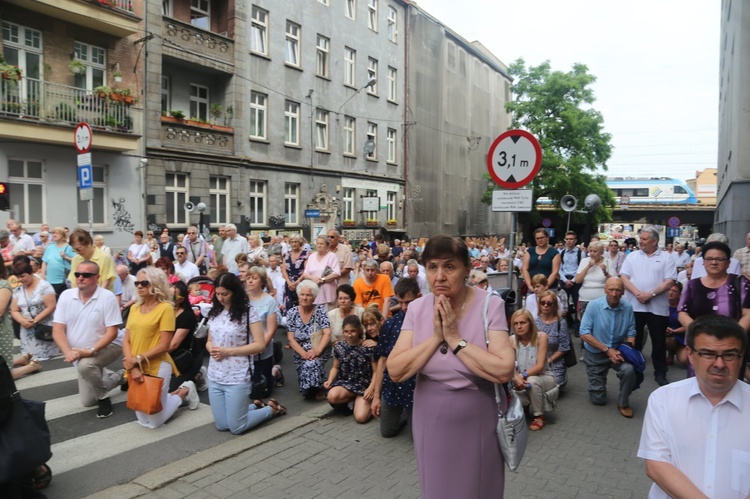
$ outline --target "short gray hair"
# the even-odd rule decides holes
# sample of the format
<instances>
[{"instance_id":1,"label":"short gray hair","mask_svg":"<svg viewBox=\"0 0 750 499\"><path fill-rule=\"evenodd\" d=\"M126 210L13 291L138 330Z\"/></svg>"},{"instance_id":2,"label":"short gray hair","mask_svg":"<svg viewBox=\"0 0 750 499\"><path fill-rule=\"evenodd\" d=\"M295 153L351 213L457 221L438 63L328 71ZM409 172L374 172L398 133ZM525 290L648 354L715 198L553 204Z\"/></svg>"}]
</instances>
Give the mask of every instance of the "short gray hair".
<instances>
[{"instance_id":1,"label":"short gray hair","mask_svg":"<svg viewBox=\"0 0 750 499\"><path fill-rule=\"evenodd\" d=\"M370 258L365 261L362 268L373 267L379 270L379 266L378 262L374 259Z\"/></svg>"},{"instance_id":2,"label":"short gray hair","mask_svg":"<svg viewBox=\"0 0 750 499\"><path fill-rule=\"evenodd\" d=\"M647 226L649 227L643 227L640 232L646 232L650 235L651 239L658 241L660 237L658 230L651 226Z\"/></svg>"},{"instance_id":3,"label":"short gray hair","mask_svg":"<svg viewBox=\"0 0 750 499\"><path fill-rule=\"evenodd\" d=\"M711 234L707 237L706 242L707 243L717 241L715 242L720 242L726 244L728 244L728 240L727 236L722 233L716 232Z\"/></svg>"},{"instance_id":4,"label":"short gray hair","mask_svg":"<svg viewBox=\"0 0 750 499\"><path fill-rule=\"evenodd\" d=\"M237 228L235 224L230 224L232 223L225 225L224 228L225 230L229 229L230 230L237 230Z\"/></svg>"},{"instance_id":5,"label":"short gray hair","mask_svg":"<svg viewBox=\"0 0 750 499\"><path fill-rule=\"evenodd\" d=\"M419 268L419 265L416 259L409 259L406 264L407 269L408 268L411 267L415 267Z\"/></svg>"},{"instance_id":6,"label":"short gray hair","mask_svg":"<svg viewBox=\"0 0 750 499\"><path fill-rule=\"evenodd\" d=\"M604 244L600 241L594 241L589 243L588 248L589 249L593 248L599 250L597 251L603 252L604 250Z\"/></svg>"},{"instance_id":7,"label":"short gray hair","mask_svg":"<svg viewBox=\"0 0 750 499\"><path fill-rule=\"evenodd\" d=\"M296 290L297 294L299 295L300 290L307 290L311 292L313 296L313 298L317 298L319 291L319 287L316 283L309 279L305 279L298 284Z\"/></svg>"}]
</instances>

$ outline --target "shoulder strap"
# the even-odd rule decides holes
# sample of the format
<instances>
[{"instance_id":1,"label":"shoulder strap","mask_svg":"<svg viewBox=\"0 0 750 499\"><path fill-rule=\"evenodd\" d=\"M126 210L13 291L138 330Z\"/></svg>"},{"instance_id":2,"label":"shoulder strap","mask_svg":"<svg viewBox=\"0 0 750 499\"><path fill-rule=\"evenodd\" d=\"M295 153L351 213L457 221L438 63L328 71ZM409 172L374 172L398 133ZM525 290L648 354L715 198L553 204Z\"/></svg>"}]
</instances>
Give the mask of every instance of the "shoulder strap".
<instances>
[{"instance_id":1,"label":"shoulder strap","mask_svg":"<svg viewBox=\"0 0 750 499\"><path fill-rule=\"evenodd\" d=\"M742 280L741 282L742 276L737 274L734 281L735 291L736 296L735 297L736 306L735 313L741 316L742 314Z\"/></svg>"},{"instance_id":2,"label":"shoulder strap","mask_svg":"<svg viewBox=\"0 0 750 499\"><path fill-rule=\"evenodd\" d=\"M582 254L582 250L579 248L577 248L577 264L580 264Z\"/></svg>"},{"instance_id":3,"label":"shoulder strap","mask_svg":"<svg viewBox=\"0 0 750 499\"><path fill-rule=\"evenodd\" d=\"M489 335L488 337L489 319L488 314L489 304L492 294L488 293L485 299L483 306L483 325L486 344L489 350ZM495 395L496 404L500 413L502 413L503 402L499 388L498 383L493 383Z\"/></svg>"}]
</instances>

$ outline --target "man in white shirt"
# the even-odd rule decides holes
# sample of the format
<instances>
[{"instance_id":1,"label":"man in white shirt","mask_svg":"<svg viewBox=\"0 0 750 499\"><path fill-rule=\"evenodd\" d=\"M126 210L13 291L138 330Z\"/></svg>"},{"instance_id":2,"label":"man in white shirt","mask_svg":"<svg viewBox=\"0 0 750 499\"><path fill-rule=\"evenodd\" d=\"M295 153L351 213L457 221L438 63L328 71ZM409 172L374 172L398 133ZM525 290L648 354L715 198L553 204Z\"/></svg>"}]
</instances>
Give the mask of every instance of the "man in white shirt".
<instances>
[{"instance_id":1,"label":"man in white shirt","mask_svg":"<svg viewBox=\"0 0 750 499\"><path fill-rule=\"evenodd\" d=\"M674 261L675 265L678 269L685 267L687 263L691 261L691 257L685 252L683 244L677 243L674 247L675 251L670 254Z\"/></svg>"},{"instance_id":2,"label":"man in white shirt","mask_svg":"<svg viewBox=\"0 0 750 499\"><path fill-rule=\"evenodd\" d=\"M175 251L176 259L173 263L174 264L175 274L183 277L186 283L192 278L200 276L200 272L198 267L187 259L187 249L182 246L178 246Z\"/></svg>"},{"instance_id":3,"label":"man in white shirt","mask_svg":"<svg viewBox=\"0 0 750 499\"><path fill-rule=\"evenodd\" d=\"M40 232L35 233L32 237L33 243L34 241L35 246L39 246L43 245L41 238L41 233L45 232L49 233L50 231L49 225L45 223L41 225L41 229Z\"/></svg>"},{"instance_id":4,"label":"man in white shirt","mask_svg":"<svg viewBox=\"0 0 750 499\"><path fill-rule=\"evenodd\" d=\"M652 343L652 359L656 381L661 387L669 383L666 376L668 369L666 359L666 330L668 326L669 306L667 293L678 276L673 258L658 249L659 232L652 227L644 227L641 231L639 237L640 250L630 253L626 258L621 268L621 277L626 290L625 299L633 306L636 322L636 349L643 350L645 329L647 325Z\"/></svg>"},{"instance_id":5,"label":"man in white shirt","mask_svg":"<svg viewBox=\"0 0 750 499\"><path fill-rule=\"evenodd\" d=\"M426 296L429 292L428 284L426 278L422 276L419 270L419 266L416 260L410 259L407 263L407 276L416 280L419 286L422 296Z\"/></svg>"},{"instance_id":6,"label":"man in white shirt","mask_svg":"<svg viewBox=\"0 0 750 499\"><path fill-rule=\"evenodd\" d=\"M122 340L118 336L118 327L123 322L115 295L107 289L98 286L99 268L96 263L86 260L78 265L75 272L77 287L64 291L60 296L53 319L53 338L68 363L75 363L77 369L79 397L83 407L89 407L98 404L97 418L105 418L111 416L113 412L108 393L122 382L124 370L113 372L105 369L121 355Z\"/></svg>"},{"instance_id":7,"label":"man in white shirt","mask_svg":"<svg viewBox=\"0 0 750 499\"><path fill-rule=\"evenodd\" d=\"M646 473L654 482L649 494L650 499L664 499L672 497L750 498L750 430L747 423L750 418L750 385L738 381L748 346L747 334L735 320L721 316L705 316L697 319L688 328L686 341L689 358L695 369L695 376L658 389L650 395L637 456L646 460Z\"/></svg>"},{"instance_id":8,"label":"man in white shirt","mask_svg":"<svg viewBox=\"0 0 750 499\"><path fill-rule=\"evenodd\" d=\"M116 265L116 272L118 275L122 286L121 303L121 309L123 312L135 303L138 297L135 284L136 278L129 271L128 267L125 265Z\"/></svg>"},{"instance_id":9,"label":"man in white shirt","mask_svg":"<svg viewBox=\"0 0 750 499\"><path fill-rule=\"evenodd\" d=\"M10 225L10 240L14 247L14 255L24 254L30 256L34 254L35 250L35 245L32 237L24 232L20 223L16 222Z\"/></svg>"},{"instance_id":10,"label":"man in white shirt","mask_svg":"<svg viewBox=\"0 0 750 499\"><path fill-rule=\"evenodd\" d=\"M205 274L205 267L208 251L207 242L199 235L197 226L190 226L187 231L187 237L183 239L182 245L187 251L187 257L188 261L194 263L199 270L204 269Z\"/></svg>"},{"instance_id":11,"label":"man in white shirt","mask_svg":"<svg viewBox=\"0 0 750 499\"><path fill-rule=\"evenodd\" d=\"M238 234L236 225L232 224L225 225L225 237L221 251L223 257L223 261L229 272L236 274L240 271L239 270L235 257L240 253L248 253L248 243L246 238Z\"/></svg>"},{"instance_id":12,"label":"man in white shirt","mask_svg":"<svg viewBox=\"0 0 750 499\"><path fill-rule=\"evenodd\" d=\"M697 279L707 275L702 255L694 260L693 273L691 279ZM736 258L730 258L729 266L727 271L729 274L740 275L742 271L740 263ZM728 239L726 235L716 232L718 233L713 233L706 238L706 243L717 241L728 245Z\"/></svg>"},{"instance_id":13,"label":"man in white shirt","mask_svg":"<svg viewBox=\"0 0 750 499\"><path fill-rule=\"evenodd\" d=\"M279 264L280 257L277 255L270 255L268 260L269 264L267 271L267 276L271 281L276 292L275 298L280 306L283 306L284 301L283 299L286 282L280 267Z\"/></svg>"},{"instance_id":14,"label":"man in white shirt","mask_svg":"<svg viewBox=\"0 0 750 499\"><path fill-rule=\"evenodd\" d=\"M750 279L750 232L746 236L746 246L738 249L734 252L733 257L735 259L739 262L741 271L746 278Z\"/></svg>"},{"instance_id":15,"label":"man in white shirt","mask_svg":"<svg viewBox=\"0 0 750 499\"><path fill-rule=\"evenodd\" d=\"M350 274L354 267L354 262L351 249L346 244L340 244L340 235L338 231L334 229L327 231L327 235L329 243L329 250L335 253L339 261L340 269L340 276L336 284L348 283L350 279Z\"/></svg>"}]
</instances>

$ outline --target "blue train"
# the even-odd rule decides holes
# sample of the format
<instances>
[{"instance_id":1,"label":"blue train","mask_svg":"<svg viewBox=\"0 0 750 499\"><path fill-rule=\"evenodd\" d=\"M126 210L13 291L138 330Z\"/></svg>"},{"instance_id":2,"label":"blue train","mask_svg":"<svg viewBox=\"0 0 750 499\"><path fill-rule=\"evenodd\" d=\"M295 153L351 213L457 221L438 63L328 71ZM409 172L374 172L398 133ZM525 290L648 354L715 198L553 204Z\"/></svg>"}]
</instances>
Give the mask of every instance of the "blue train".
<instances>
[{"instance_id":1,"label":"blue train","mask_svg":"<svg viewBox=\"0 0 750 499\"><path fill-rule=\"evenodd\" d=\"M618 205L622 196L629 196L631 205L639 205L660 204L671 205L675 204L692 205L698 204L697 198L692 190L684 181L666 177L639 178L621 177L615 177L606 179L607 186L611 189ZM536 202L540 205L555 204L549 198L541 197Z\"/></svg>"}]
</instances>

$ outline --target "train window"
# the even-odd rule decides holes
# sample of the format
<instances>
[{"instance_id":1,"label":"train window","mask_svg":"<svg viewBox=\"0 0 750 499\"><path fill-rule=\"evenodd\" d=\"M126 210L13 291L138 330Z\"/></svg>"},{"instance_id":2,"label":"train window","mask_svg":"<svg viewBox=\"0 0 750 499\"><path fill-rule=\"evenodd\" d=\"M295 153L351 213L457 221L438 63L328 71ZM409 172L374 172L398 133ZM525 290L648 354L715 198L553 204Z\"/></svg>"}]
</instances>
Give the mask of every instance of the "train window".
<instances>
[{"instance_id":1,"label":"train window","mask_svg":"<svg viewBox=\"0 0 750 499\"><path fill-rule=\"evenodd\" d=\"M687 194L687 191L682 187L678 185L675 185L674 188L674 194Z\"/></svg>"}]
</instances>

